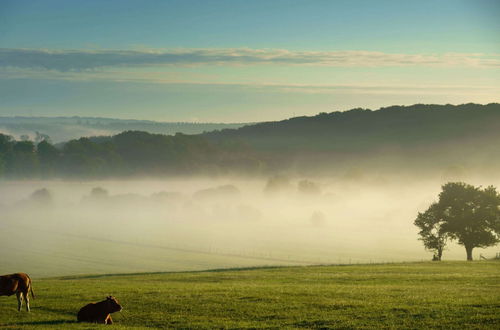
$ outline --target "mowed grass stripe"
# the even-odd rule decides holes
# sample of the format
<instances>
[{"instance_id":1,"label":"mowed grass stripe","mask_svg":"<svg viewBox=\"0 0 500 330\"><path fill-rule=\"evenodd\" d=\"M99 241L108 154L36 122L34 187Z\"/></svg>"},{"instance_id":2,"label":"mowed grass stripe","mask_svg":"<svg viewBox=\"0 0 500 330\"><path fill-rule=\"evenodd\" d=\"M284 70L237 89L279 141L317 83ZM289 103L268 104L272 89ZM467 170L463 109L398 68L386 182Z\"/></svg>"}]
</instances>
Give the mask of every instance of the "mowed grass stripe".
<instances>
[{"instance_id":1,"label":"mowed grass stripe","mask_svg":"<svg viewBox=\"0 0 500 330\"><path fill-rule=\"evenodd\" d=\"M88 328L88 325L75 323L77 310L88 302L101 300L112 293L125 308L122 312L113 315L116 327L133 328L169 327L174 328L393 328L493 329L500 327L500 262L482 261L476 262L408 263L377 265L317 266L264 268L218 271L70 277L35 280L34 286L37 299L32 302L32 313L17 312L15 298L0 297L0 326L15 328L37 327L42 328Z\"/></svg>"}]
</instances>

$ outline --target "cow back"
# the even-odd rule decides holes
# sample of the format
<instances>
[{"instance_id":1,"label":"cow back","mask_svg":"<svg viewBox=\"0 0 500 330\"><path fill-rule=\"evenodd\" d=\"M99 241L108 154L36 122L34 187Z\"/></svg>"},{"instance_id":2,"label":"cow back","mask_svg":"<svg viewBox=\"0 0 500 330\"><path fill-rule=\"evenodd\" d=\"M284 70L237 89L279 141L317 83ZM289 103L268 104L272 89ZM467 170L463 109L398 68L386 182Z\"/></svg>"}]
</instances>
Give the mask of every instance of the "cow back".
<instances>
[{"instance_id":1,"label":"cow back","mask_svg":"<svg viewBox=\"0 0 500 330\"><path fill-rule=\"evenodd\" d=\"M4 295L9 296L14 294L19 290L22 285L22 279L17 275L19 274L9 274L11 275L6 275L0 276L0 296Z\"/></svg>"}]
</instances>

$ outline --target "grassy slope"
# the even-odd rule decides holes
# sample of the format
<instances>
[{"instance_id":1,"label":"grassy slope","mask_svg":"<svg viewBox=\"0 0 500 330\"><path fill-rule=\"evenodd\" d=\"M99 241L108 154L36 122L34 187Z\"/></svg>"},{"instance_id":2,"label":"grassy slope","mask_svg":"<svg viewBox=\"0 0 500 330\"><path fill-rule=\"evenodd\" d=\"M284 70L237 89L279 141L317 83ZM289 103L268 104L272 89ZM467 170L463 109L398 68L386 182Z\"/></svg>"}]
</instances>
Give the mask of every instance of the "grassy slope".
<instances>
[{"instance_id":1,"label":"grassy slope","mask_svg":"<svg viewBox=\"0 0 500 330\"><path fill-rule=\"evenodd\" d=\"M124 311L114 314L115 327L229 328L426 328L430 327L451 328L500 328L500 262L485 262L407 263L403 264L295 267L196 272L118 275L54 278L35 281L34 286L38 298L32 302L32 314L15 312L16 303L14 297L0 297L0 327L27 327L31 326L48 327L89 328L89 326L75 323L75 315L79 308L88 302L99 300L110 294L116 295L124 307Z\"/></svg>"}]
</instances>

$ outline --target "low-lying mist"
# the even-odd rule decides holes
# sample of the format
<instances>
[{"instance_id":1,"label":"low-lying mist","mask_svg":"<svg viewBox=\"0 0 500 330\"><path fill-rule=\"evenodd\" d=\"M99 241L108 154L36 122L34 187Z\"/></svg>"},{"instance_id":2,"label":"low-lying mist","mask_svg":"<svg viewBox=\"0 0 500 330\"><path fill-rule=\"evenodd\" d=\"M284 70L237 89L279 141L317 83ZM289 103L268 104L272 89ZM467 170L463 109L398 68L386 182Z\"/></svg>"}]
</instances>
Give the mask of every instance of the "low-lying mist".
<instances>
[{"instance_id":1,"label":"low-lying mist","mask_svg":"<svg viewBox=\"0 0 500 330\"><path fill-rule=\"evenodd\" d=\"M280 265L331 264L430 260L432 256L418 240L417 229L413 224L418 212L423 211L437 198L443 180L414 181L397 177L371 178L292 178L278 176L266 179L222 179L180 178L152 180L78 182L60 181L0 181L0 273L24 271L36 276L68 275L72 274L195 270L215 268ZM444 253L443 260L465 259L464 247L451 244ZM497 249L474 250L474 256L493 256ZM499 185L482 178L477 178L469 182L476 185Z\"/></svg>"}]
</instances>

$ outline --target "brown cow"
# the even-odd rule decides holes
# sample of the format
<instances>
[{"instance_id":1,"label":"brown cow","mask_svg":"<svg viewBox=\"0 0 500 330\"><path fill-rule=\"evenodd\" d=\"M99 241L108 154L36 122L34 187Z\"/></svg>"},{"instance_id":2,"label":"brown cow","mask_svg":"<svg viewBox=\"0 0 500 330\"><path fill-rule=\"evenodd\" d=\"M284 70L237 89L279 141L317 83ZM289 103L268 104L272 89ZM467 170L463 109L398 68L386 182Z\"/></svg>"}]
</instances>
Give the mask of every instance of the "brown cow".
<instances>
[{"instance_id":1,"label":"brown cow","mask_svg":"<svg viewBox=\"0 0 500 330\"><path fill-rule=\"evenodd\" d=\"M110 296L103 301L96 303L91 303L81 308L77 316L77 320L80 322L100 323L105 324L113 324L112 319L110 314L116 312L121 311L122 307L114 297Z\"/></svg>"},{"instance_id":2,"label":"brown cow","mask_svg":"<svg viewBox=\"0 0 500 330\"><path fill-rule=\"evenodd\" d=\"M25 300L26 309L29 313L30 310L28 293L31 292L32 297L35 298L32 287L32 282L30 278L27 274L23 273L16 273L12 274L0 276L0 296L10 296L16 294L18 302L18 311L20 311L22 306L23 296Z\"/></svg>"}]
</instances>

